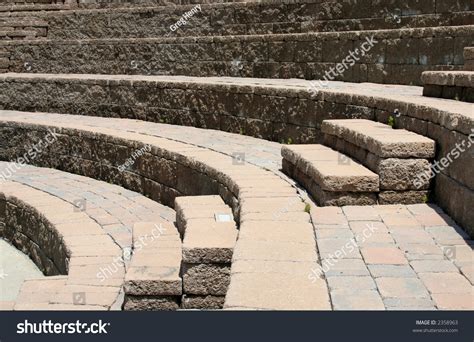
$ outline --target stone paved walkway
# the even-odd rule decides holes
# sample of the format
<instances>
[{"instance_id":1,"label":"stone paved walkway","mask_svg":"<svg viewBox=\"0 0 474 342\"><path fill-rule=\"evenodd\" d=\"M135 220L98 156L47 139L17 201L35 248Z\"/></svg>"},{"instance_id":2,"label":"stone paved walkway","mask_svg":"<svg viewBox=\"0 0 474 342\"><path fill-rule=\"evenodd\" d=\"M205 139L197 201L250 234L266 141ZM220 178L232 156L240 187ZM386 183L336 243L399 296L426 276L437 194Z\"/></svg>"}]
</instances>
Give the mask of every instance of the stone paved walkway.
<instances>
[{"instance_id":1,"label":"stone paved walkway","mask_svg":"<svg viewBox=\"0 0 474 342\"><path fill-rule=\"evenodd\" d=\"M333 309L473 309L473 243L457 225L434 204L361 207L332 207L318 208L312 203L311 215L323 272L328 283ZM75 122L84 126L97 126L161 137L209 148L227 155L243 152L247 161L257 166L269 169L292 184L280 171L280 144L222 132L120 119L87 117L49 114L32 114L16 112L0 111L0 117L6 120L23 118L43 124ZM308 270L304 281L319 281L320 269ZM307 198L304 191L299 191L302 197Z\"/></svg>"}]
</instances>

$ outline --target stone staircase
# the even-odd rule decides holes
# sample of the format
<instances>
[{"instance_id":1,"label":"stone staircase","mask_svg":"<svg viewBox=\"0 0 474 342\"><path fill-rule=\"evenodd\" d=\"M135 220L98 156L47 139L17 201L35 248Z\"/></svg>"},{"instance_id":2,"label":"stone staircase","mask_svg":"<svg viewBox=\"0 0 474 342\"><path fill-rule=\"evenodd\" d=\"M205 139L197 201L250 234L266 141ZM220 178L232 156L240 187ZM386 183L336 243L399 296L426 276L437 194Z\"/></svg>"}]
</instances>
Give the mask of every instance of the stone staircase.
<instances>
[{"instance_id":1,"label":"stone staircase","mask_svg":"<svg viewBox=\"0 0 474 342\"><path fill-rule=\"evenodd\" d=\"M149 1L132 4L84 2L9 4L0 6L0 23L6 32L29 31L28 39L0 40L0 161L19 161L88 180L88 189L118 187L114 195L99 200L90 189L86 195L99 203L84 218L111 247L103 250L130 257L113 280L113 296L100 298L89 283L106 263L103 258L92 264L83 264L99 250L83 240L57 240L84 254L60 255L57 260L71 264L51 273L55 278L26 282L12 308L140 310L216 309L236 310L473 309L468 299L473 287L472 252L474 187L472 134L474 127L470 97L471 49L474 33L472 5L470 1L408 3L398 0L389 6L375 0L339 1L320 0L296 2L203 2L187 24L171 29L196 3ZM6 194L17 190L7 182L24 182L32 185L20 194L32 213L41 213L42 205L31 193L47 191L54 201L71 201L79 190L72 179L53 191L29 173L0 176L0 235L21 248L21 241L4 232L14 232L20 212L4 211ZM61 210L52 216L47 230L55 234L75 225L75 216ZM168 231L145 246L142 239L160 222ZM129 206L155 209L135 216L123 209ZM35 241L37 251L49 251L50 239ZM216 212L233 217L231 223L216 222ZM44 301L32 289L36 286L46 289ZM72 280L85 288L61 289ZM353 241L351 253L341 253L347 241ZM46 144L49 132L55 132L55 141ZM77 293L86 293L86 303L77 300ZM440 71L444 83L431 82ZM453 86L460 101L450 100ZM337 265L324 266L336 256ZM41 267L41 258L28 254ZM416 185L419 173L427 175ZM31 146L40 150L32 157Z\"/></svg>"}]
</instances>

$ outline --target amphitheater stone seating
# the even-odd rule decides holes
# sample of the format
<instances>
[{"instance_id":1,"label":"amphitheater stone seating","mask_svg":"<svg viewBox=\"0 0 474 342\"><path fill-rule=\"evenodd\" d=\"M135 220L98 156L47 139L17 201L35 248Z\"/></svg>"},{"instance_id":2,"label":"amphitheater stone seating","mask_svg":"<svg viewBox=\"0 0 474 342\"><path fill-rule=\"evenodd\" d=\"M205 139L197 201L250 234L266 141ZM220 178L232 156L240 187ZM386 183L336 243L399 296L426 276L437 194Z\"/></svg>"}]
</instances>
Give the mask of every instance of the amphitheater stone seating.
<instances>
[{"instance_id":1,"label":"amphitheater stone seating","mask_svg":"<svg viewBox=\"0 0 474 342\"><path fill-rule=\"evenodd\" d=\"M176 310L179 306L182 289L182 280L180 274L182 255L181 241L175 226L162 221L137 223L133 229L133 256L126 273L124 286L125 294L124 310Z\"/></svg>"},{"instance_id":2,"label":"amphitheater stone seating","mask_svg":"<svg viewBox=\"0 0 474 342\"><path fill-rule=\"evenodd\" d=\"M350 119L346 120L324 120L321 129L325 135L324 141L327 145L351 156L379 175L381 191L378 196L379 202L385 204L404 203L408 204L426 201L431 178L431 166L430 161L435 155L435 141L404 129L393 130L390 126L368 120Z\"/></svg>"},{"instance_id":3,"label":"amphitheater stone seating","mask_svg":"<svg viewBox=\"0 0 474 342\"><path fill-rule=\"evenodd\" d=\"M186 228L181 230L184 234L183 245L183 287L184 295L182 301L183 309L218 309L223 307L226 293L230 279L230 273L233 249L237 238L237 229L230 208L224 211L225 204L219 196L195 196L191 197L177 197L175 205L177 215L181 215ZM187 214L194 211L198 217ZM213 209L208 212L204 207Z\"/></svg>"},{"instance_id":4,"label":"amphitheater stone seating","mask_svg":"<svg viewBox=\"0 0 474 342\"><path fill-rule=\"evenodd\" d=\"M101 226L84 213L74 211L72 205L36 189L11 182L2 182L1 189L2 212L0 214L5 231L1 235L27 253L46 274L52 275L68 273L68 277L45 278L24 283L14 306L15 310L41 309L76 310L78 305L86 305L86 309L102 310L111 308L119 295L124 269L117 269L115 276L102 283L96 275L97 267L88 268L89 260L101 260L106 263L121 255L121 250L113 241L109 235L102 230ZM81 293L83 300L76 302L75 293ZM44 292L40 290L43 286L49 290ZM81 225L81 230L73 229Z\"/></svg>"},{"instance_id":5,"label":"amphitheater stone seating","mask_svg":"<svg viewBox=\"0 0 474 342\"><path fill-rule=\"evenodd\" d=\"M330 205L342 206L345 205L364 205L375 204L377 200L377 193L379 190L379 176L345 155L323 145L315 144L313 145L305 145L283 146L282 151L283 161L282 168L285 173L302 184L312 195L318 204L323 206Z\"/></svg>"},{"instance_id":6,"label":"amphitheater stone seating","mask_svg":"<svg viewBox=\"0 0 474 342\"><path fill-rule=\"evenodd\" d=\"M231 76L277 78L295 78L339 80L357 82L370 82L398 84L420 84L420 76L423 71L448 69L457 71L463 67L463 47L472 43L473 26L460 27L444 27L379 31L360 31L275 35L227 36L217 39L213 37L179 38L156 38L72 40L59 41L51 40L0 42L0 47L8 53L10 61L9 72L24 72L28 62L28 72L45 73L68 73L174 75L185 74L191 76ZM354 51L358 60L355 64L347 60L347 54L339 53L334 44L345 46L344 51ZM449 37L453 41L448 53L443 42ZM72 59L77 62L73 64L67 62ZM366 54L362 49L370 50Z\"/></svg>"},{"instance_id":7,"label":"amphitheater stone seating","mask_svg":"<svg viewBox=\"0 0 474 342\"><path fill-rule=\"evenodd\" d=\"M5 165L32 164L13 171L0 173L0 236L30 257L46 277L25 281L15 301L0 301L0 309L97 310L176 310L185 309L264 310L472 310L474 213L472 82L474 33L472 1L332 0L238 2L205 0L82 1L10 0L0 5L0 172ZM198 4L199 11L184 25L175 24ZM349 241L353 247L349 253L340 252Z\"/></svg>"}]
</instances>

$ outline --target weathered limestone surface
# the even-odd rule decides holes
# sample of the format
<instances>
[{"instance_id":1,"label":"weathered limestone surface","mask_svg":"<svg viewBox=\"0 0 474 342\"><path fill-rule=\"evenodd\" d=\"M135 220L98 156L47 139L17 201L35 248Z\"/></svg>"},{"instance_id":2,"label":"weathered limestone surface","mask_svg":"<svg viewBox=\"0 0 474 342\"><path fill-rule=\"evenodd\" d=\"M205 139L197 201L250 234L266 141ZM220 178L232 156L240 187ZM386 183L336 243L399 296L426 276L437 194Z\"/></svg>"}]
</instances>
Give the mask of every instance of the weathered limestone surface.
<instances>
[{"instance_id":1,"label":"weathered limestone surface","mask_svg":"<svg viewBox=\"0 0 474 342\"><path fill-rule=\"evenodd\" d=\"M126 296L124 304L124 310L131 311L155 311L159 310L164 311L173 311L179 309L179 304L176 296L137 296L129 295L131 296Z\"/></svg>"},{"instance_id":2,"label":"weathered limestone surface","mask_svg":"<svg viewBox=\"0 0 474 342\"><path fill-rule=\"evenodd\" d=\"M218 39L211 37L100 39L66 40L6 41L0 42L0 48L6 51L10 61L8 68L10 72L116 74L214 76L235 76L244 77L322 79L330 69L339 69L331 79L352 82L370 82L396 84L420 84L420 77L423 71L434 70L461 70L463 66L463 48L472 44L474 25L413 29L291 34L272 35L226 36ZM346 51L358 49L369 40L373 43L372 50L359 57L359 61L346 70L342 63L347 56ZM448 39L451 44L444 44Z\"/></svg>"},{"instance_id":3,"label":"weathered limestone surface","mask_svg":"<svg viewBox=\"0 0 474 342\"><path fill-rule=\"evenodd\" d=\"M17 13L24 16L33 15L47 21L49 25L48 37L56 39L112 38L155 37L165 35L180 36L267 34L298 33L316 31L335 31L388 29L468 25L474 16L469 11L470 4L451 4L448 11L446 6L438 6L401 3L384 4L378 3L374 4L369 0L352 4L335 1L298 1L298 3L265 1L240 3L204 4L208 1L201 1L201 11L194 15L188 24L174 31L169 27L178 21L182 14L192 9L196 5L179 6L135 8L122 8L128 5L106 11L89 5L87 10L71 10L51 13L45 12ZM181 3L186 1L175 1Z\"/></svg>"},{"instance_id":4,"label":"weathered limestone surface","mask_svg":"<svg viewBox=\"0 0 474 342\"><path fill-rule=\"evenodd\" d=\"M186 263L183 270L183 280L184 288L183 286L184 293L192 295L204 295L225 296L230 280L230 264L204 263L196 264Z\"/></svg>"},{"instance_id":5,"label":"weathered limestone surface","mask_svg":"<svg viewBox=\"0 0 474 342\"><path fill-rule=\"evenodd\" d=\"M23 153L21 149L48 134L48 128L58 134L57 143L49 145L42 154L35 159L36 164L55 166L59 159L69 171L83 174L96 178L107 175L109 181L127 185L137 191L146 192L142 182L129 183L117 169L132 152L146 144L151 145L151 152L131 166L126 174L130 177L145 175L148 180L156 177L152 172L157 167L149 168L143 167L144 160L150 162L155 158L179 162L181 173L186 176L185 170L192 172L185 186L206 185L205 181L197 181L192 177L199 177L199 171L215 182L214 188L210 188L216 194L222 189L222 194L228 196L229 203L236 206L242 214L258 213L275 214L271 219L277 227L288 228L288 223L278 221L278 213L287 206L291 207L290 211L297 211L304 214L302 205L289 205L301 200L289 184L271 172L245 162L235 163L235 159L229 156L192 145L136 132L126 131L119 128L108 128L96 126L90 126L81 118L82 123L73 123L68 115L66 122L52 120L28 122L33 118L29 115L18 121L8 121L7 117L2 115L2 134L14 130L15 134L4 141L9 142L9 146L4 146L1 150L2 156L12 158ZM297 262L317 262L318 258L311 224L303 221L292 222L294 231L300 231L299 243L292 242L290 249L287 243L280 242L275 234L263 242L259 231L250 228L256 220L246 221L244 229L246 237L237 240L236 248L240 249L238 259L250 261L251 272L261 273L259 262L270 251L278 256L278 260L291 260ZM330 308L325 282L313 283L311 287L317 291L309 296L317 295L319 299L298 302L288 301L280 302L279 293L289 294L291 298L299 296L308 289L304 279L292 283L291 287L285 287L279 282L269 282L266 286L266 300L261 306L268 309L277 308L297 309L302 308ZM239 287L250 289L254 286L251 280L255 276L240 278L234 288L233 296L228 307L253 307L252 298L240 295ZM104 171L99 174L94 171L99 161ZM281 192L283 197L272 197L271 192ZM156 187L152 193L160 197L160 188ZM229 200L233 196L239 197L239 203ZM201 188L197 188L195 193L205 193ZM66 153L74 150L76 154L72 156ZM271 182L262 182L262 178L268 178ZM233 280L232 276L228 291L232 288ZM16 142L19 138L23 140L21 145ZM118 151L123 151L123 160ZM123 127L122 120L117 127ZM62 152L67 154L61 158ZM252 255L251 251L259 251ZM67 161L74 159L73 163ZM256 191L244 191L249 189Z\"/></svg>"}]
</instances>

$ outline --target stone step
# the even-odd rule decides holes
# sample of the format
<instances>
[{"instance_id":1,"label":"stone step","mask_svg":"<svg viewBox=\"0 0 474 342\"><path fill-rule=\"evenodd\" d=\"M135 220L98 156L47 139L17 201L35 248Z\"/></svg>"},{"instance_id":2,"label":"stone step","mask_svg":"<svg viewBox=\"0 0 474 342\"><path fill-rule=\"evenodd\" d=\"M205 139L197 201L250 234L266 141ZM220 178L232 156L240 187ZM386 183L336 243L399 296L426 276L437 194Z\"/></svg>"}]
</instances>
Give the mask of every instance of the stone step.
<instances>
[{"instance_id":1,"label":"stone step","mask_svg":"<svg viewBox=\"0 0 474 342\"><path fill-rule=\"evenodd\" d=\"M395 14L365 11L365 16L359 18L357 14L348 12L346 16L341 16L340 13L322 12L317 11L318 4L285 3L247 3L204 4L196 8L195 4L190 5L119 8L77 10L30 13L51 23L51 28L49 37L53 39L116 38L153 38L163 36L173 37L180 36L207 36L272 34L318 32L351 31L410 28L468 25L473 22L474 12L468 11L418 14ZM177 24L183 14L193 10L193 16L188 20L186 25ZM124 29L133 21L133 29Z\"/></svg>"},{"instance_id":2,"label":"stone step","mask_svg":"<svg viewBox=\"0 0 474 342\"><path fill-rule=\"evenodd\" d=\"M281 151L283 159L283 171L304 186L311 194L316 201L318 205L324 206L365 205L375 204L377 200L377 193L379 190L379 177L374 173L358 163L341 153L322 145L314 144L316 145L291 145L283 146Z\"/></svg>"},{"instance_id":3,"label":"stone step","mask_svg":"<svg viewBox=\"0 0 474 342\"><path fill-rule=\"evenodd\" d=\"M474 71L474 47L465 47L464 50L464 70L469 71Z\"/></svg>"},{"instance_id":4,"label":"stone step","mask_svg":"<svg viewBox=\"0 0 474 342\"><path fill-rule=\"evenodd\" d=\"M180 275L182 255L181 239L174 225L160 221L135 224L133 231L133 245L131 262L125 276L124 289L125 293L124 310L177 310L180 305L180 298L182 294L182 280Z\"/></svg>"},{"instance_id":5,"label":"stone step","mask_svg":"<svg viewBox=\"0 0 474 342\"><path fill-rule=\"evenodd\" d=\"M225 216L225 218L219 218L220 220L227 219L233 222L232 209L226 205L220 196L216 195L211 195L207 196L189 196L177 197L175 201L176 219L177 228L183 238L188 224L192 220L211 220L215 221L219 216Z\"/></svg>"},{"instance_id":6,"label":"stone step","mask_svg":"<svg viewBox=\"0 0 474 342\"><path fill-rule=\"evenodd\" d=\"M423 96L442 98L473 103L474 101L474 71L439 71L435 72L431 71L432 72L424 72L421 79L424 84L423 91Z\"/></svg>"},{"instance_id":7,"label":"stone step","mask_svg":"<svg viewBox=\"0 0 474 342\"><path fill-rule=\"evenodd\" d=\"M407 129L435 140L440 151L447 151L439 154L439 160L449 151L456 149L456 143L467 142L474 126L471 103L423 97L421 87L362 83L329 82L312 97L309 91L311 82L297 79L262 79L235 77L221 78L207 78L176 76L37 74L0 74L0 104L4 109L43 112L52 111L72 114L106 117L119 126L117 120L130 119L150 121L136 129L155 128L167 132L170 126L157 124L164 123L176 125L170 138L194 144L201 144L192 138L195 130L181 135L182 126L200 127L199 134L213 141L211 132L228 135L220 131L235 133L239 140L249 141L244 147L227 142L235 147L230 152L226 147L223 153L244 156L247 160L272 169L278 169L281 162L279 145L262 139L279 142L306 143L321 143L324 137L320 127L324 119L340 119L363 118L387 123L390 116L394 117L394 127ZM441 170L434 180L437 203L458 221L467 227L473 221L467 206L461 209L455 203L459 201L467 203L474 186L474 173L467 172L472 158L470 153L461 153L458 159ZM263 152L269 164L259 155L249 156L245 151L262 144L266 147ZM60 115L70 120L82 121L95 119ZM452 192L447 189L455 190L458 200L452 200ZM8 117L10 111L2 111L1 117ZM174 198L165 204L173 207ZM221 136L216 143L221 144ZM162 199L167 200L168 193Z\"/></svg>"},{"instance_id":8,"label":"stone step","mask_svg":"<svg viewBox=\"0 0 474 342\"><path fill-rule=\"evenodd\" d=\"M220 196L193 196L191 197L178 197L175 201L175 207L178 212L182 212L183 222L185 226L183 242L183 290L185 294L182 300L185 309L214 309L223 307L225 295L230 281L232 255L237 238L237 228L229 207L226 214L222 209L225 205ZM185 214L191 212L195 214Z\"/></svg>"},{"instance_id":9,"label":"stone step","mask_svg":"<svg viewBox=\"0 0 474 342\"><path fill-rule=\"evenodd\" d=\"M50 277L25 281L15 302L14 310L61 310L108 310L112 308L119 295L124 276L124 264L116 262L122 258L122 250L100 224L85 212L77 210L75 205L67 201L44 190L12 180L2 180L0 190L0 225L6 228L2 230L2 237L29 256L42 272ZM105 275L102 271L114 266L114 272ZM24 176L25 170L19 170L23 175L20 179L27 182Z\"/></svg>"},{"instance_id":10,"label":"stone step","mask_svg":"<svg viewBox=\"0 0 474 342\"><path fill-rule=\"evenodd\" d=\"M245 238L237 240L235 250L239 249L238 259L247 263L245 274L238 271L232 275L224 307L249 307L265 309L331 309L326 283L322 279L308 285L306 276L291 280L288 275L267 273L262 282L256 280L271 267L278 267L278 262L287 261L305 268L308 263L315 265L318 261L313 226L307 221L299 220L291 223L291 230L287 230L290 222L279 220L278 212L290 204L303 202L296 192L288 193L289 183L265 166L258 166L258 158L252 163L245 161L236 163L229 151L230 146L239 150L244 146L249 146L246 156L252 161L253 148L279 146L274 144L239 135L139 121L108 118L79 117L41 113L25 113L12 116L13 112L2 111L0 117L0 133L1 137L0 153L1 159L15 159L24 154L28 146L33 146L40 140L48 137L48 129L59 134L57 143L49 145L35 162L46 167L60 167L66 170L124 186L173 207L175 197L214 194L220 194L227 203L247 218L244 225ZM118 168L131 155L145 146L152 148L123 173ZM151 308L157 304L156 298L143 296L143 308ZM176 308L176 303L168 296L159 302L167 308ZM261 292L265 300L255 304L257 298L252 295L254 288ZM290 232L297 232L290 243L281 242ZM177 129L175 137L164 137L159 135ZM300 206L292 205L302 215L310 216ZM255 155L259 158L266 155L261 148ZM220 141L228 142L221 151ZM282 197L273 197L272 193L282 193ZM262 225L262 219L273 225ZM272 181L266 182L261 180L267 178ZM263 236L269 238L261 242ZM294 298L302 298L297 303ZM206 141L213 143L208 147ZM190 129L187 134L182 130Z\"/></svg>"},{"instance_id":11,"label":"stone step","mask_svg":"<svg viewBox=\"0 0 474 342\"><path fill-rule=\"evenodd\" d=\"M402 129L393 129L388 125L364 119L350 119L346 120L324 120L321 129L324 134L324 143L329 146L354 158L379 175L380 187L379 202L386 204L393 203L416 203L426 201L431 178L431 165L430 161L435 155L435 142L427 137Z\"/></svg>"},{"instance_id":12,"label":"stone step","mask_svg":"<svg viewBox=\"0 0 474 342\"><path fill-rule=\"evenodd\" d=\"M298 34L242 35L233 36L148 38L126 39L102 39L15 41L0 42L0 49L10 56L9 72L57 73L134 74L155 75L224 76L275 78L333 79L342 81L407 84L419 85L421 73L428 70L459 70L463 68L463 47L470 44L474 30L473 26L466 26L407 29ZM456 41L454 52L449 54L449 58L438 53L443 50L443 42L448 38ZM360 51L359 60L352 64L345 61L350 51ZM362 54L362 48L371 52ZM420 61L420 55L425 57Z\"/></svg>"}]
</instances>

